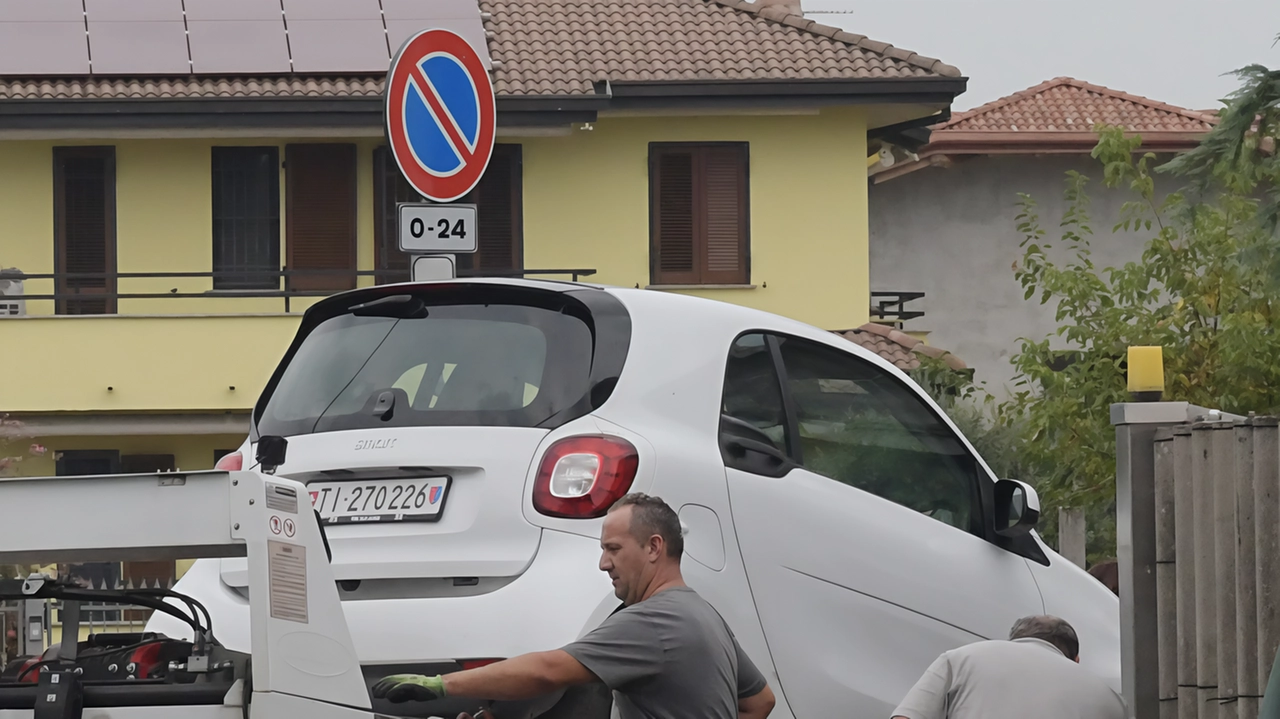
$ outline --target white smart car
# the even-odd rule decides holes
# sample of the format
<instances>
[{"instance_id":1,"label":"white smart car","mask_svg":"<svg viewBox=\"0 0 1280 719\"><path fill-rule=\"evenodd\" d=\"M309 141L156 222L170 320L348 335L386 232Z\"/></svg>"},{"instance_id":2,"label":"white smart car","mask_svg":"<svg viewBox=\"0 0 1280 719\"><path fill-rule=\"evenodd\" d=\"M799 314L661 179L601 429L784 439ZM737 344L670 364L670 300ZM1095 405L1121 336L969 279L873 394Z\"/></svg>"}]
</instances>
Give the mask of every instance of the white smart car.
<instances>
[{"instance_id":1,"label":"white smart car","mask_svg":"<svg viewBox=\"0 0 1280 719\"><path fill-rule=\"evenodd\" d=\"M1017 482L997 479L930 397L891 364L833 333L749 308L668 293L555 282L493 279L380 286L333 295L311 308L253 412L252 435L222 466L262 467L305 483L324 524L353 639L370 681L394 671L442 672L565 645L619 607L607 576L597 570L601 518L612 502L631 490L660 495L678 511L686 532L685 577L725 618L776 691L779 717L886 717L930 662L944 650L985 638L1003 638L1020 616L1047 612L1070 620L1081 636L1082 662L1120 689L1118 602L1104 586L1045 546L1031 529L1039 510L1033 490ZM208 605L217 637L232 649L249 650L244 559L199 560L177 587ZM448 712L449 707L374 707L399 715ZM158 616L148 628L182 636L183 630Z\"/></svg>"}]
</instances>

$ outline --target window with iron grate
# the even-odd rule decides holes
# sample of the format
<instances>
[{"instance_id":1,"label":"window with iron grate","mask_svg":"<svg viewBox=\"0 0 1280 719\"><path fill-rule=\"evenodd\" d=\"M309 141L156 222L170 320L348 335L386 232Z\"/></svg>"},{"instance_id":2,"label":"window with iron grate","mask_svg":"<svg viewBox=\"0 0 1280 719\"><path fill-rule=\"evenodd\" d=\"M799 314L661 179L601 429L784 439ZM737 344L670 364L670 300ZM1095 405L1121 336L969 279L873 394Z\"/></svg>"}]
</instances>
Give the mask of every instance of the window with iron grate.
<instances>
[{"instance_id":1,"label":"window with iron grate","mask_svg":"<svg viewBox=\"0 0 1280 719\"><path fill-rule=\"evenodd\" d=\"M280 268L279 149L269 147L211 147L213 264L215 289L279 289L279 279L274 275Z\"/></svg>"}]
</instances>

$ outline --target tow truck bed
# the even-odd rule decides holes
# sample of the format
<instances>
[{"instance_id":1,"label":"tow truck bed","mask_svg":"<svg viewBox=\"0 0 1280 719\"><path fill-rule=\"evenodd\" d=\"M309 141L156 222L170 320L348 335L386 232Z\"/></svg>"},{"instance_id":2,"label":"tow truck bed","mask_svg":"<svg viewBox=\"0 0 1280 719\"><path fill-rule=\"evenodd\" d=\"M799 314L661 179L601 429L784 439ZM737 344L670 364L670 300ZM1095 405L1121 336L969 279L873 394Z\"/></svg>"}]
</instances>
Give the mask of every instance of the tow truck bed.
<instances>
[{"instance_id":1,"label":"tow truck bed","mask_svg":"<svg viewBox=\"0 0 1280 719\"><path fill-rule=\"evenodd\" d=\"M321 529L301 484L253 472L210 472L0 479L0 506L56 506L61 511L55 532L44 517L15 512L0 524L0 563L46 566L52 563L246 556L253 591L250 610L251 654L234 653L218 645L207 611L202 614L197 602L167 590L93 590L38 576L0 586L0 599L59 599L65 636L78 636L80 603L113 600L177 614L194 626L194 642L153 635L63 643L28 661L13 679L0 680L0 719L268 719L373 717L370 699L341 608Z\"/></svg>"}]
</instances>

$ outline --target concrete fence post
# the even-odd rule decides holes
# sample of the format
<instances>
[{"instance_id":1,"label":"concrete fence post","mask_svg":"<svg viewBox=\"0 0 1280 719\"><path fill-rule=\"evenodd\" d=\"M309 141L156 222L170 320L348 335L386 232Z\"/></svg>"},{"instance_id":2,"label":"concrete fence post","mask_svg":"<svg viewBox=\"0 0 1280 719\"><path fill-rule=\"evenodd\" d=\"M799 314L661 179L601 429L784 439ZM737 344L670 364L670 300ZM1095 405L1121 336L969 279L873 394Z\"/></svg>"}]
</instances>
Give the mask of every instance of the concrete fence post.
<instances>
[{"instance_id":1,"label":"concrete fence post","mask_svg":"<svg viewBox=\"0 0 1280 719\"><path fill-rule=\"evenodd\" d=\"M1198 680L1196 615L1195 486L1193 482L1192 460L1193 454L1191 427L1183 426L1174 429L1175 552L1177 559L1175 574L1177 587L1176 606L1178 667L1177 671L1178 693L1178 719L1197 719L1199 715L1197 690Z\"/></svg>"},{"instance_id":2,"label":"concrete fence post","mask_svg":"<svg viewBox=\"0 0 1280 719\"><path fill-rule=\"evenodd\" d=\"M1257 612L1254 492L1253 418L1236 423L1234 432L1235 448L1236 529L1237 533L1236 584L1237 670L1239 699L1237 708L1239 719L1257 719L1259 707Z\"/></svg>"},{"instance_id":3,"label":"concrete fence post","mask_svg":"<svg viewBox=\"0 0 1280 719\"><path fill-rule=\"evenodd\" d=\"M1234 427L1232 423L1221 422L1214 425L1211 455L1213 468L1215 553L1215 582L1205 589L1213 592L1216 588L1217 634L1218 694L1220 719L1238 719L1238 682L1236 600L1236 557L1237 547L1235 446Z\"/></svg>"},{"instance_id":4,"label":"concrete fence post","mask_svg":"<svg viewBox=\"0 0 1280 719\"><path fill-rule=\"evenodd\" d=\"M1260 417L1254 419L1254 467L1256 563L1256 583L1258 614L1257 623L1259 687L1265 687L1280 643L1280 423L1275 417Z\"/></svg>"},{"instance_id":5,"label":"concrete fence post","mask_svg":"<svg viewBox=\"0 0 1280 719\"><path fill-rule=\"evenodd\" d=\"M1197 698L1199 719L1218 719L1217 628L1216 594L1213 590L1216 574L1214 565L1216 549L1216 541L1214 505L1215 493L1212 456L1214 423L1199 422L1193 425L1192 434L1193 457L1192 470L1195 493L1194 509L1196 610Z\"/></svg>"},{"instance_id":6,"label":"concrete fence post","mask_svg":"<svg viewBox=\"0 0 1280 719\"><path fill-rule=\"evenodd\" d=\"M1086 568L1086 554L1087 532L1085 521L1085 514L1083 508L1060 508L1058 516L1059 553L1065 558L1083 569Z\"/></svg>"},{"instance_id":7,"label":"concrete fence post","mask_svg":"<svg viewBox=\"0 0 1280 719\"><path fill-rule=\"evenodd\" d=\"M1168 610L1172 604L1175 625L1182 629L1183 561L1194 566L1195 580L1190 585L1195 624L1190 636L1194 637L1195 661L1190 668L1194 675L1185 686L1196 692L1191 703L1196 719L1217 719L1217 611L1213 593L1197 591L1200 587L1211 587L1216 578L1214 562L1215 545L1213 468L1209 458L1213 427L1184 437L1174 430L1174 530L1172 540L1165 536L1169 525L1158 531L1157 503L1156 434L1160 428L1181 427L1201 419L1244 419L1184 402L1136 402L1111 405L1111 420L1116 429L1116 533L1120 583L1121 684L1131 719L1156 719L1162 715L1162 698L1170 698L1167 676L1162 695L1160 620L1169 621ZM1164 540L1173 542L1175 598L1160 610L1157 532ZM1194 510L1186 535L1195 539L1188 552L1183 551L1182 507ZM1162 505L1167 515L1168 471L1163 472ZM1191 457L1179 459L1179 444L1192 443ZM1192 499L1180 503L1179 489L1190 484ZM1173 652L1166 646L1164 652L1171 657ZM1179 672L1187 668L1179 661Z\"/></svg>"},{"instance_id":8,"label":"concrete fence post","mask_svg":"<svg viewBox=\"0 0 1280 719\"><path fill-rule=\"evenodd\" d=\"M1170 428L1160 428L1155 432L1154 451L1155 542L1158 676L1159 712L1160 719L1178 719L1178 676L1177 615L1175 492L1175 453L1174 431Z\"/></svg>"}]
</instances>

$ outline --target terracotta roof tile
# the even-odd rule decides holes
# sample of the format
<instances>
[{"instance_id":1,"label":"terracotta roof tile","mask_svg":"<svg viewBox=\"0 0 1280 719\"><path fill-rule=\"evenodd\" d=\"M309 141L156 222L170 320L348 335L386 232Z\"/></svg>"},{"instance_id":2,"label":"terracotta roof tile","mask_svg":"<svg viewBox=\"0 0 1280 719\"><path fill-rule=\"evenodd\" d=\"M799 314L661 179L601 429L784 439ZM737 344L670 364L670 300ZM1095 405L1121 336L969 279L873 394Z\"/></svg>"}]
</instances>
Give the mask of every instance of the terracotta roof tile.
<instances>
[{"instance_id":1,"label":"terracotta roof tile","mask_svg":"<svg viewBox=\"0 0 1280 719\"><path fill-rule=\"evenodd\" d=\"M938 61L792 14L780 6L762 6L739 0L479 0L489 41L495 91L501 96L594 95L596 82L726 81L960 77L960 70ZM222 78L202 76L136 79L78 78L0 79L0 99L110 98L114 99L378 96L383 76L307 77L294 75L276 78Z\"/></svg>"},{"instance_id":2,"label":"terracotta roof tile","mask_svg":"<svg viewBox=\"0 0 1280 719\"><path fill-rule=\"evenodd\" d=\"M236 78L191 76L176 78L117 79L92 77L72 78L0 79L0 100L95 98L99 99L242 98L289 97L308 98L357 97L378 97L382 94L383 77L312 77L296 76L265 78Z\"/></svg>"},{"instance_id":3,"label":"terracotta roof tile","mask_svg":"<svg viewBox=\"0 0 1280 719\"><path fill-rule=\"evenodd\" d=\"M959 76L959 71L936 60L874 42L787 12L781 5L757 8L754 4L730 0L481 0L481 10L492 14L486 25L495 33L490 43L491 56L502 64L494 71L495 89L501 95L585 94L594 92L593 83L607 80L617 83L633 82L786 79L792 80L891 77Z\"/></svg>"},{"instance_id":4,"label":"terracotta roof tile","mask_svg":"<svg viewBox=\"0 0 1280 719\"><path fill-rule=\"evenodd\" d=\"M1215 115L1176 106L1066 77L1060 77L967 111L953 114L950 120L934 128L934 137L940 139L950 132L1091 132L1094 126L1101 124L1119 126L1136 133L1170 132L1203 133L1211 129L1216 121Z\"/></svg>"},{"instance_id":5,"label":"terracotta roof tile","mask_svg":"<svg viewBox=\"0 0 1280 719\"><path fill-rule=\"evenodd\" d=\"M949 352L923 344L920 340L887 326L876 323L868 323L856 329L835 333L877 354L905 372L918 368L921 364L920 355L943 359L952 369L959 370L967 369L967 365L957 357Z\"/></svg>"}]
</instances>

